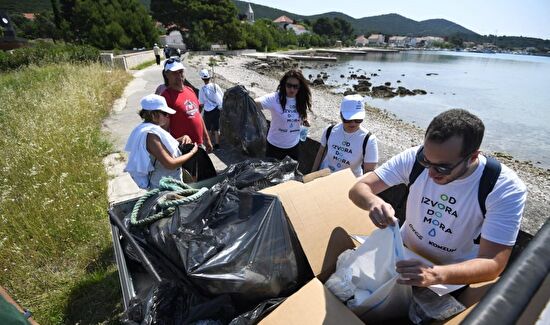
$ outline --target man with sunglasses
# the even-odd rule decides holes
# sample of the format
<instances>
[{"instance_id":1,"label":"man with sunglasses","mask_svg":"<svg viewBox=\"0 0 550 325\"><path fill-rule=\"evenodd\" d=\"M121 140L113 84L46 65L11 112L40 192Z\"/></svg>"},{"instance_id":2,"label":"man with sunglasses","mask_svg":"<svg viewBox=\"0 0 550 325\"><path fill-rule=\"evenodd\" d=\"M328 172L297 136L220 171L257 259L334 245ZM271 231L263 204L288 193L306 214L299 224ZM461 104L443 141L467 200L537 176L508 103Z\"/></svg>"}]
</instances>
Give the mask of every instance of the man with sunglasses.
<instances>
[{"instance_id":1,"label":"man with sunglasses","mask_svg":"<svg viewBox=\"0 0 550 325\"><path fill-rule=\"evenodd\" d=\"M478 117L462 109L452 109L436 116L427 128L423 146L411 148L395 156L374 171L366 175L350 190L349 197L359 207L368 211L371 221L380 229L394 223L394 208L376 194L401 183L409 185L405 221L401 229L404 244L410 249L432 261L434 265L427 265L417 260L401 260L396 265L396 271L402 275L398 283L419 286L427 286L435 284L467 284L491 280L497 277L505 268L517 236L526 199L526 186L511 169L500 163L500 172L495 175L496 182L484 201L485 214L478 197L482 176L489 160L479 150L484 135L484 125ZM415 181L410 185L408 179L416 165L422 168Z\"/></svg>"},{"instance_id":2,"label":"man with sunglasses","mask_svg":"<svg viewBox=\"0 0 550 325\"><path fill-rule=\"evenodd\" d=\"M177 112L170 116L169 132L176 139L188 134L192 141L201 146L205 146L207 152L211 152L213 148L209 135L199 109L199 102L195 93L191 87L185 85L185 68L179 59L168 59L164 68L164 76L166 77L167 87L161 94L166 100L169 107Z\"/></svg>"},{"instance_id":3,"label":"man with sunglasses","mask_svg":"<svg viewBox=\"0 0 550 325\"><path fill-rule=\"evenodd\" d=\"M360 125L365 117L365 112L363 98L361 95L348 95L343 98L340 107L340 115L342 123L327 127L324 131L321 137L321 143L313 165L312 172L319 169L328 168L333 172L347 168L351 168L352 172L358 177L367 172L374 170L378 162L378 151L377 138Z\"/></svg>"}]
</instances>

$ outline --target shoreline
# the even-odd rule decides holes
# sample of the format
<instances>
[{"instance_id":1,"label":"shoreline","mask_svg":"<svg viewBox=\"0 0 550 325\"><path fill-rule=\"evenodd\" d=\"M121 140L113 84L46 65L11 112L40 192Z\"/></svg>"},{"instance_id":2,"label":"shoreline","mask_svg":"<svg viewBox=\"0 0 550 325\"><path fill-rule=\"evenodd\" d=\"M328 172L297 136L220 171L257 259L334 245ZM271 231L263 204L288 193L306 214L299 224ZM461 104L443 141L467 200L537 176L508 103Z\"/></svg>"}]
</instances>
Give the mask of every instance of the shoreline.
<instances>
[{"instance_id":1,"label":"shoreline","mask_svg":"<svg viewBox=\"0 0 550 325\"><path fill-rule=\"evenodd\" d=\"M279 79L285 71L295 66L299 68L308 63L296 61L282 61L279 65L260 70L248 68L250 64L259 60L254 58L238 56L192 55L187 58L186 67L190 70L186 75L197 75L199 69L206 68L211 60L216 59L217 63L214 67L215 80L224 90L238 84L245 86L253 98L275 91L278 84ZM487 152L496 157L503 163L515 171L528 188L528 195L521 227L524 232L534 235L547 219L547 208L550 204L546 192L550 187L550 170L535 166L531 162L518 160L506 153L499 153ZM379 164L384 162L392 156L412 146L422 143L424 133L424 129L397 118L393 113L366 105L367 116L363 125L377 136L379 144ZM312 139L319 140L325 127L329 124L339 121L339 105L343 95L333 93L330 87L322 86L311 86L313 103L312 112L308 112L311 125L308 136Z\"/></svg>"}]
</instances>

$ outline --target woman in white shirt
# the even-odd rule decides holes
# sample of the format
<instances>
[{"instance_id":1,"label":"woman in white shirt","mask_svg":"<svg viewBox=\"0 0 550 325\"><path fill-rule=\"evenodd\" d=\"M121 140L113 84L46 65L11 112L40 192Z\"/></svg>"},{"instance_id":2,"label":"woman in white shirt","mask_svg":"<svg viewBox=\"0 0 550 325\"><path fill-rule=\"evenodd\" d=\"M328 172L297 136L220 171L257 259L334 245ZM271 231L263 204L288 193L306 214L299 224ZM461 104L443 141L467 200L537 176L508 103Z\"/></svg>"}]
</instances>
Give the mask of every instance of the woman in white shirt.
<instances>
[{"instance_id":1,"label":"woman in white shirt","mask_svg":"<svg viewBox=\"0 0 550 325\"><path fill-rule=\"evenodd\" d=\"M140 103L142 108L139 113L143 121L131 133L125 148L125 151L129 152L127 165L125 171L129 173L133 179L140 188L148 189L157 188L161 178L165 176L171 177L178 180L182 180L182 165L196 153L198 148L196 143L190 152L182 155L179 147L180 143L190 143L191 141L187 135L177 140L170 135L167 131L170 120L169 115L174 114L174 110L168 107L164 96L154 94L143 97Z\"/></svg>"},{"instance_id":2,"label":"woman in white shirt","mask_svg":"<svg viewBox=\"0 0 550 325\"><path fill-rule=\"evenodd\" d=\"M300 70L292 69L285 73L280 81L276 92L262 96L256 100L256 104L263 109L268 109L271 113L271 122L267 137L266 150L266 157L272 157L280 160L288 156L299 161L299 152L300 130L301 125L309 127L309 123L307 119L307 111L311 109L311 92L307 81L304 77Z\"/></svg>"}]
</instances>

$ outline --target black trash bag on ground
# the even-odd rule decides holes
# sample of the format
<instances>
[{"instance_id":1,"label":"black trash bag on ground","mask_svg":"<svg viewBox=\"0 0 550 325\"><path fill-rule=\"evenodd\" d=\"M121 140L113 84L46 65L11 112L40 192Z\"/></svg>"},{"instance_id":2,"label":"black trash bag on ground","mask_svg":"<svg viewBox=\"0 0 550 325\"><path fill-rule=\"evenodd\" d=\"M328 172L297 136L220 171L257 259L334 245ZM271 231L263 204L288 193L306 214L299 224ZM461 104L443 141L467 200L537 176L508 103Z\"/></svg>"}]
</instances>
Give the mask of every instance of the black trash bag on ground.
<instances>
[{"instance_id":1,"label":"black trash bag on ground","mask_svg":"<svg viewBox=\"0 0 550 325\"><path fill-rule=\"evenodd\" d=\"M275 159L265 158L263 160L255 159L249 159L236 164L230 165L226 170L221 173L230 183L240 189L247 189L256 191L291 180L302 181L303 176L298 170L298 162L287 156L283 160L279 161Z\"/></svg>"},{"instance_id":2,"label":"black trash bag on ground","mask_svg":"<svg viewBox=\"0 0 550 325\"><path fill-rule=\"evenodd\" d=\"M276 196L245 190L239 190L225 182L215 186L201 198L199 206L186 216L178 210L174 216L180 219L181 224L174 239L190 281L206 295L211 296L225 294L230 294L235 302L239 302L236 309L247 310L266 299L290 295L312 277L307 261L292 227L287 219L280 201Z\"/></svg>"},{"instance_id":3,"label":"black trash bag on ground","mask_svg":"<svg viewBox=\"0 0 550 325\"><path fill-rule=\"evenodd\" d=\"M227 90L224 95L223 102L223 106L220 117L220 130L226 140L237 148L241 148L244 153L251 157L265 157L265 146L268 129L267 121L262 111L256 106L254 101L249 95L245 87L241 85L237 85Z\"/></svg>"}]
</instances>

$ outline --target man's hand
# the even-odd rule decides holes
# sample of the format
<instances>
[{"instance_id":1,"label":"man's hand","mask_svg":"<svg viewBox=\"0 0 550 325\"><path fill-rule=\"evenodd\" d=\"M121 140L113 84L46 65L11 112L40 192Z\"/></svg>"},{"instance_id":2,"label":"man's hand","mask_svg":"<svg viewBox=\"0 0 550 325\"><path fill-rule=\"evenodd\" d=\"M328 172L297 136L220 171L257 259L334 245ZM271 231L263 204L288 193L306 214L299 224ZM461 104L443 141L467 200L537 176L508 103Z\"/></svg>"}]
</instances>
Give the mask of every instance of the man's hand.
<instances>
[{"instance_id":1,"label":"man's hand","mask_svg":"<svg viewBox=\"0 0 550 325\"><path fill-rule=\"evenodd\" d=\"M198 146L197 143L194 143L194 145L190 152L194 155L198 150Z\"/></svg>"},{"instance_id":2,"label":"man's hand","mask_svg":"<svg viewBox=\"0 0 550 325\"><path fill-rule=\"evenodd\" d=\"M425 287L436 284L439 284L443 282L441 276L437 271L437 266L431 266L424 263L418 260L411 259L409 260L404 260L396 262L396 271L400 274L400 278L397 279L397 283L401 284L421 287Z\"/></svg>"},{"instance_id":3,"label":"man's hand","mask_svg":"<svg viewBox=\"0 0 550 325\"><path fill-rule=\"evenodd\" d=\"M183 135L183 136L177 139L177 141L181 143L182 144L188 144L192 143L192 142L191 138L187 135Z\"/></svg>"},{"instance_id":4,"label":"man's hand","mask_svg":"<svg viewBox=\"0 0 550 325\"><path fill-rule=\"evenodd\" d=\"M395 221L395 212L392 206L380 198L376 196L368 210L369 212L369 217L376 227L383 229L389 225L393 225Z\"/></svg>"}]
</instances>

